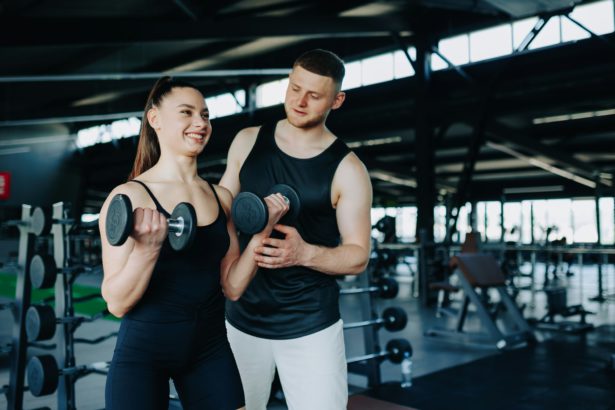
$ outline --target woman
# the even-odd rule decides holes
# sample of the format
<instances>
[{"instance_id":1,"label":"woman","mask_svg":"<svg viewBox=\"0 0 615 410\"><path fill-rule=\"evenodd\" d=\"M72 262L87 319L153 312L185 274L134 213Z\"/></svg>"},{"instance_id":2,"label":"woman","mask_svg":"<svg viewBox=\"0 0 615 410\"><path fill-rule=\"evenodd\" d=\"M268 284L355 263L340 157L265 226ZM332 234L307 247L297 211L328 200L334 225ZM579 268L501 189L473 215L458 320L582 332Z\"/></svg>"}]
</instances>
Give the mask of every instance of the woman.
<instances>
[{"instance_id":1,"label":"woman","mask_svg":"<svg viewBox=\"0 0 615 410\"><path fill-rule=\"evenodd\" d=\"M255 236L241 256L233 224L229 216L232 197L228 190L210 184L197 175L197 158L209 140L212 130L204 97L193 85L164 77L155 84L147 100L134 167L128 182L115 188L104 203L100 215L104 277L101 290L110 312L122 320L106 386L106 408L110 410L127 409L168 409L169 379L173 380L184 409L236 409L245 405L238 371L227 340L224 321L224 296L232 300L239 298L255 274L254 248L271 232L273 226L289 208L279 193L265 198L269 211L269 223L262 233ZM189 202L195 207L197 219L196 237L190 249L174 252L166 239L168 214L179 202ZM134 208L134 225L132 234L122 246L112 247L106 239L105 221L110 199L120 193L129 196Z\"/></svg>"}]
</instances>

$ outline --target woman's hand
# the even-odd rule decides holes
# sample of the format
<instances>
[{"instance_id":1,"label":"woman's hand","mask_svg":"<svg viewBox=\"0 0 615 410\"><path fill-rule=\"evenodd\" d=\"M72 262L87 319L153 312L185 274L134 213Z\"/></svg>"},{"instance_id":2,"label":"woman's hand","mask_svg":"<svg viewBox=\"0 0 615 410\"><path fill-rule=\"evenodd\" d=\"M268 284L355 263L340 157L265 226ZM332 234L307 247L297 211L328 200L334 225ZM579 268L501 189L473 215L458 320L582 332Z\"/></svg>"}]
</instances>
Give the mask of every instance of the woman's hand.
<instances>
[{"instance_id":1,"label":"woman's hand","mask_svg":"<svg viewBox=\"0 0 615 410\"><path fill-rule=\"evenodd\" d=\"M139 248L151 250L159 250L161 247L167 235L168 229L168 223L166 217L161 213L155 209L143 208L136 208L133 215L134 223L132 236L135 241L135 248Z\"/></svg>"}]
</instances>

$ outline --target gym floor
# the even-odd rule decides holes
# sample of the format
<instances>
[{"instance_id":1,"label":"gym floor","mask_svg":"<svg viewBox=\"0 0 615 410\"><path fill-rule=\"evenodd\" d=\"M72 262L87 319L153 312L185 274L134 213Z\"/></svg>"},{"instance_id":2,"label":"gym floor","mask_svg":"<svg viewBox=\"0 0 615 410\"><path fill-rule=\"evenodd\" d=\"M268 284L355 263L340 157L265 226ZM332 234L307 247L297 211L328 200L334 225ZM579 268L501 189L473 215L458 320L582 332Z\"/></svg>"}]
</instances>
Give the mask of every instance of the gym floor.
<instances>
[{"instance_id":1,"label":"gym floor","mask_svg":"<svg viewBox=\"0 0 615 410\"><path fill-rule=\"evenodd\" d=\"M615 409L615 371L608 366L615 349L615 303L609 302L598 304L587 299L597 293L597 266L584 266L582 275L576 274L568 279L568 304L583 303L586 309L596 313L587 318L597 329L585 334L539 333L543 342L534 346L503 352L483 346L461 344L444 339L426 338L422 332L436 324L441 325L448 319L436 318L433 308L424 308L411 294L411 282L405 272L400 275L400 292L397 298L390 300L378 300L375 310L380 312L387 306L400 306L408 312L408 324L404 330L395 333L379 330L380 343L383 347L389 339L401 337L409 340L413 347L413 386L409 389L399 388L400 367L385 361L381 366L383 385L378 388L366 390L366 377L349 374L350 391L399 405L397 409L408 407L427 410L452 409ZM78 409L104 409L104 376L90 375L79 380L76 385L76 398ZM111 359L115 340L111 339L97 345L76 345L77 365ZM546 300L543 292L522 291L520 299L527 306L524 312L526 317L540 317L545 311ZM111 320L82 324L75 336L93 338L117 330L119 322ZM342 317L347 322L362 320L359 306L364 295L345 295L341 301ZM346 330L347 357L365 354L362 329ZM0 313L0 344L10 343L12 328L12 317L9 311L3 309ZM55 395L36 398L26 392L24 396L24 409L46 406L57 408ZM7 384L9 379L8 356L0 356L0 385ZM615 287L615 266L608 266L605 271L605 289L609 290ZM85 276L78 280L81 285L98 286L101 277ZM468 329L477 328L477 320L469 315ZM284 403L271 404L270 409L285 409ZM28 354L42 354L46 352L31 348ZM538 266L536 278L540 281L543 266ZM0 409L6 405L5 397L0 395ZM353 281L342 281L341 286L354 286Z\"/></svg>"}]
</instances>

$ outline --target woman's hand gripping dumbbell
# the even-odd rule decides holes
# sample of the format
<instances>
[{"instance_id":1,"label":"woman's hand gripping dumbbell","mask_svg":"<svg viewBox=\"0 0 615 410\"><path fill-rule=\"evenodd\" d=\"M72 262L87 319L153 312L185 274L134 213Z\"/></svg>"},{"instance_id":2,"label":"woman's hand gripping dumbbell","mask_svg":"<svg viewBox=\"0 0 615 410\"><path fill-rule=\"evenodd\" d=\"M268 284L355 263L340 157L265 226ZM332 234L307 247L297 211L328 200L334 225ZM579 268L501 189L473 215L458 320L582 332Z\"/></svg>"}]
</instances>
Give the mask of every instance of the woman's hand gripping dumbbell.
<instances>
[{"instance_id":1,"label":"woman's hand gripping dumbbell","mask_svg":"<svg viewBox=\"0 0 615 410\"><path fill-rule=\"evenodd\" d=\"M145 218L152 217L149 213L153 212L148 209L138 208L133 212L133 208L130 200L127 195L118 194L113 197L109 206L105 222L105 226L107 238L110 244L114 246L120 246L125 243L128 236L141 234L138 232L133 232L134 225ZM167 221L168 226L167 235L171 247L175 250L182 250L188 248L192 243L194 239L196 231L196 213L193 206L188 203L180 203L174 209L170 217Z\"/></svg>"}]
</instances>

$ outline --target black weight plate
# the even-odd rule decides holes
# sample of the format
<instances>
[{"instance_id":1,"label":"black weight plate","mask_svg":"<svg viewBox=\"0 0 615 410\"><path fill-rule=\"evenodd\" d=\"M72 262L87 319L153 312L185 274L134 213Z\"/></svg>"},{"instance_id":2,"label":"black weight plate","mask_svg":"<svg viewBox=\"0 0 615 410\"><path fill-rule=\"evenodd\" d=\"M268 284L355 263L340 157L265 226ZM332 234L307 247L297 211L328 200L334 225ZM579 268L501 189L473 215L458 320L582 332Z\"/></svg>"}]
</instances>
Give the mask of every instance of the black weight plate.
<instances>
[{"instance_id":1,"label":"black weight plate","mask_svg":"<svg viewBox=\"0 0 615 410\"><path fill-rule=\"evenodd\" d=\"M267 224L268 216L268 211L264 201L255 194L248 192L242 192L235 197L232 206L232 217L236 228L241 232L250 235L252 235L262 231Z\"/></svg>"},{"instance_id":2,"label":"black weight plate","mask_svg":"<svg viewBox=\"0 0 615 410\"><path fill-rule=\"evenodd\" d=\"M276 184L269 191L268 195L276 193L279 193L289 199L289 210L281 219L279 223L284 225L288 225L293 226L298 217L301 209L299 194L292 188L288 185L284 184Z\"/></svg>"},{"instance_id":3,"label":"black weight plate","mask_svg":"<svg viewBox=\"0 0 615 410\"><path fill-rule=\"evenodd\" d=\"M114 246L121 246L126 240L132 231L133 227L133 210L131 202L128 196L121 194L117 194L112 199L108 207L105 225L106 235L109 243Z\"/></svg>"},{"instance_id":4,"label":"black weight plate","mask_svg":"<svg viewBox=\"0 0 615 410\"><path fill-rule=\"evenodd\" d=\"M391 299L396 297L399 291L399 286L398 282L394 279L389 277L385 277L379 280L378 285L380 289L379 297L386 299Z\"/></svg>"},{"instance_id":5,"label":"black weight plate","mask_svg":"<svg viewBox=\"0 0 615 410\"><path fill-rule=\"evenodd\" d=\"M388 355L389 360L393 363L398 364L402 362L404 358L408 358L412 356L413 351L411 345L408 340L404 339L392 339L387 343L386 348Z\"/></svg>"},{"instance_id":6,"label":"black weight plate","mask_svg":"<svg viewBox=\"0 0 615 410\"><path fill-rule=\"evenodd\" d=\"M50 355L33 356L28 363L26 371L28 384L31 394L37 397L53 393L57 388L59 377L59 373L57 363L54 357Z\"/></svg>"},{"instance_id":7,"label":"black weight plate","mask_svg":"<svg viewBox=\"0 0 615 410\"><path fill-rule=\"evenodd\" d=\"M30 261L30 279L33 287L40 289L47 289L53 287L56 279L57 271L55 260L51 255L45 254L35 254Z\"/></svg>"},{"instance_id":8,"label":"black weight plate","mask_svg":"<svg viewBox=\"0 0 615 410\"><path fill-rule=\"evenodd\" d=\"M28 308L26 315L26 332L29 343L30 342L45 340L49 340L54 336L56 328L56 319L54 310L51 306L43 305L33 305Z\"/></svg>"},{"instance_id":9,"label":"black weight plate","mask_svg":"<svg viewBox=\"0 0 615 410\"><path fill-rule=\"evenodd\" d=\"M31 224L30 222L31 231L35 236L48 235L50 232L52 223L52 219L50 211L40 207L36 207L33 212L31 216Z\"/></svg>"},{"instance_id":10,"label":"black weight plate","mask_svg":"<svg viewBox=\"0 0 615 410\"><path fill-rule=\"evenodd\" d=\"M406 327L407 323L407 314L402 308L398 307L389 307L383 311L382 316L384 320L384 326L386 330L393 332L402 330Z\"/></svg>"},{"instance_id":11,"label":"black weight plate","mask_svg":"<svg viewBox=\"0 0 615 410\"><path fill-rule=\"evenodd\" d=\"M179 235L175 232L168 231L168 235L169 243L174 250L179 251L188 248L192 243L194 239L196 231L196 222L197 222L195 209L190 203L182 202L175 207L171 216L171 219L175 221L183 220L184 225L182 233Z\"/></svg>"}]
</instances>

